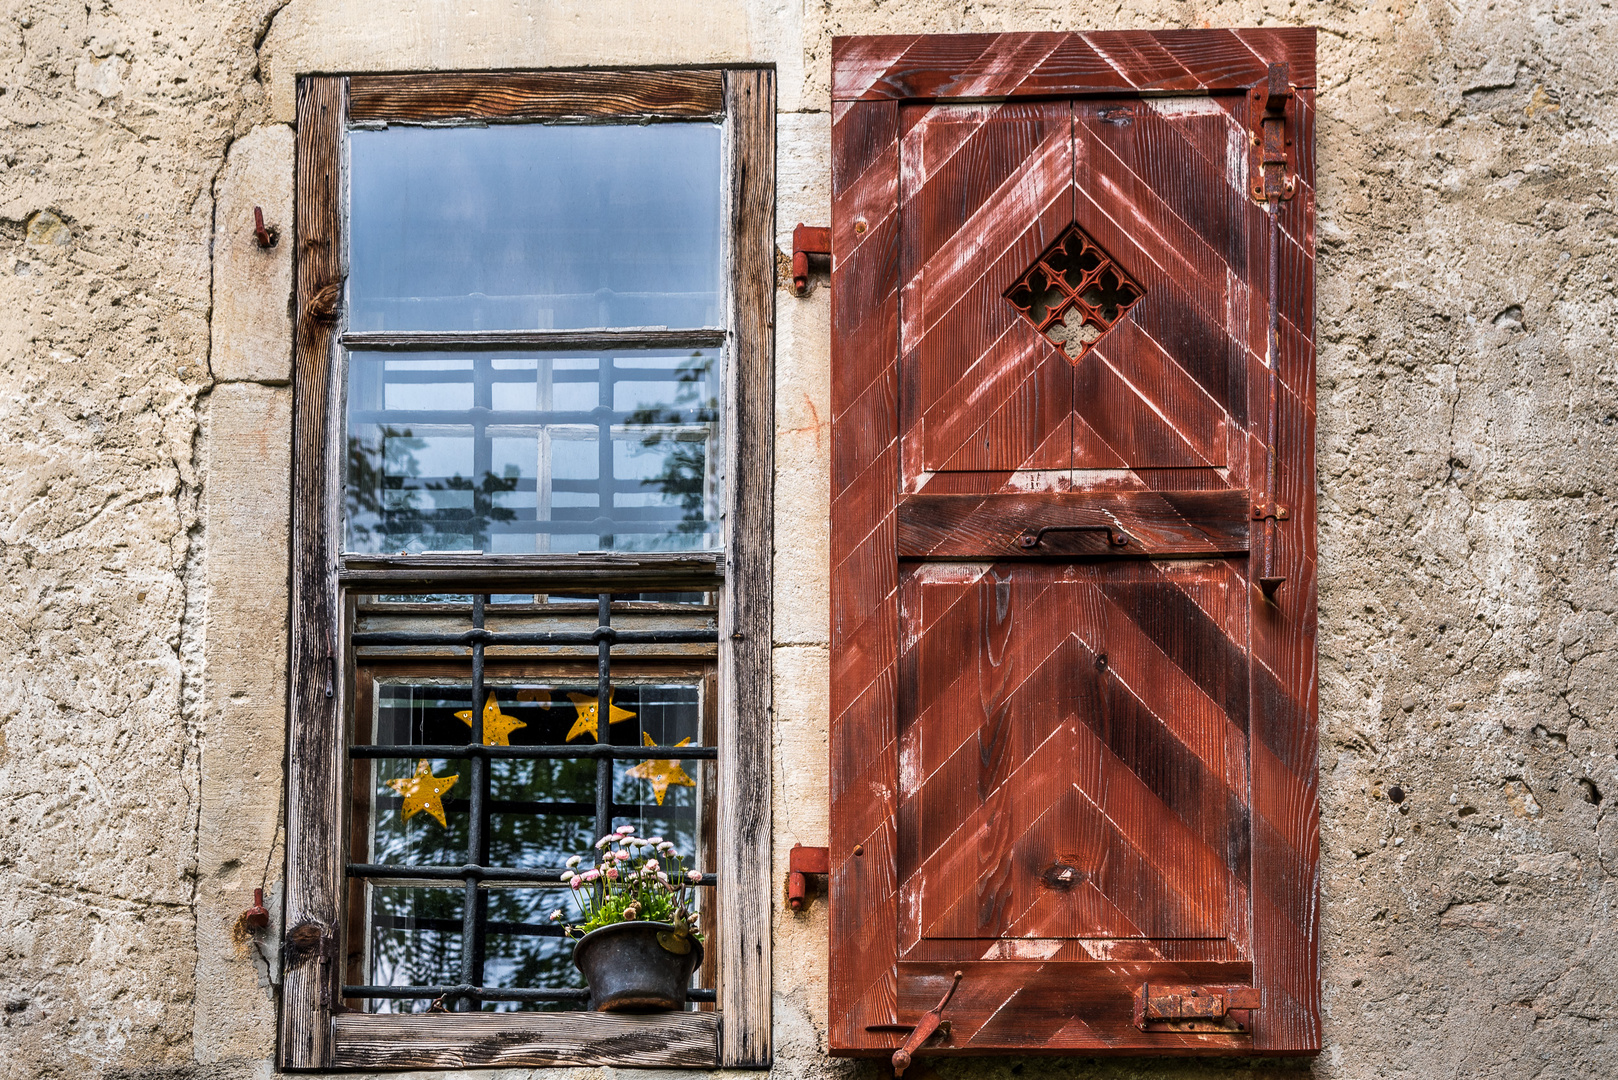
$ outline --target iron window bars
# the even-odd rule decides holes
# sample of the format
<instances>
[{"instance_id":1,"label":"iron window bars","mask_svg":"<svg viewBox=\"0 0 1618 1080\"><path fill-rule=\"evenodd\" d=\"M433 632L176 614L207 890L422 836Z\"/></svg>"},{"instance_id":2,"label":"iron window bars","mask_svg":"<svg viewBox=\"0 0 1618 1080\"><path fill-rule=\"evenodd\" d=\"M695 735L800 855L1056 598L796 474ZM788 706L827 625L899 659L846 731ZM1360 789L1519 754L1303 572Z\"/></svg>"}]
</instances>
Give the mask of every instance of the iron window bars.
<instances>
[{"instance_id":1,"label":"iron window bars","mask_svg":"<svg viewBox=\"0 0 1618 1080\"><path fill-rule=\"evenodd\" d=\"M610 717L612 649L614 645L718 644L717 629L617 630L611 625L612 592L597 595L597 628L586 631L494 632L484 626L491 593L474 593L470 629L460 633L404 631L361 631L349 636L352 646L470 647L471 653L471 732L468 744L369 744L349 746L349 759L465 758L472 768L466 860L461 866L347 863L346 874L349 879L463 880L465 892L461 929L460 982L453 985L343 985L344 998L433 999L471 1010L481 1001L552 1002L587 1000L590 991L580 988L497 988L484 986L484 942L488 927L486 891L479 888L480 881L556 882L563 868L516 868L489 865L490 759L595 759L594 837L608 835L614 818L613 761L648 758L648 748L609 743L495 746L484 745L483 714L485 651L489 646L573 646L594 644L597 649L597 715L603 728ZM718 752L715 746L658 746L656 756L663 759L715 760ZM715 1001L713 988L688 989L689 1002ZM706 873L699 884L710 887L716 884L715 874Z\"/></svg>"}]
</instances>

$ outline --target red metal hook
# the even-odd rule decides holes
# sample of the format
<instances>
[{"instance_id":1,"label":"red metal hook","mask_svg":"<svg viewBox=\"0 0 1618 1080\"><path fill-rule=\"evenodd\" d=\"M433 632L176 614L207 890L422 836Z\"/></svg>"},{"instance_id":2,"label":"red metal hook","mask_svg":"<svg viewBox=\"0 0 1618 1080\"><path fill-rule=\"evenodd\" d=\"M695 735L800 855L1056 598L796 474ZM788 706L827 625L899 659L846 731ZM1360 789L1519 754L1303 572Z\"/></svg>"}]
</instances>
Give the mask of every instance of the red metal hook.
<instances>
[{"instance_id":1,"label":"red metal hook","mask_svg":"<svg viewBox=\"0 0 1618 1080\"><path fill-rule=\"evenodd\" d=\"M274 247L278 240L278 230L265 224L262 209L255 205L254 210L254 233L258 246L264 249Z\"/></svg>"},{"instance_id":2,"label":"red metal hook","mask_svg":"<svg viewBox=\"0 0 1618 1080\"><path fill-rule=\"evenodd\" d=\"M267 928L269 924L269 912L263 905L263 888L255 888L253 906L243 912L241 919L244 925L255 930L261 930Z\"/></svg>"},{"instance_id":3,"label":"red metal hook","mask_svg":"<svg viewBox=\"0 0 1618 1080\"><path fill-rule=\"evenodd\" d=\"M949 1003L963 976L963 972L959 969L953 973L952 982L937 1006L922 1017L902 1046L893 1055L891 1061L895 1077L901 1077L911 1063L914 1055L940 1027L942 1011Z\"/></svg>"}]
</instances>

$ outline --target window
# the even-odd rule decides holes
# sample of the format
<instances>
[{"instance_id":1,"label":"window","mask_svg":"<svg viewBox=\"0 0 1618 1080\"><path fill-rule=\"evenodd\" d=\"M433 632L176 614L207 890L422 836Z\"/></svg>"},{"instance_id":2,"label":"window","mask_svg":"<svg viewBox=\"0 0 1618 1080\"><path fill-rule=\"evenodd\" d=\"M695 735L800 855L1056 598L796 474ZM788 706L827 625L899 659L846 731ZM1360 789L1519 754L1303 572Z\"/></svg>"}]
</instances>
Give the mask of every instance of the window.
<instances>
[{"instance_id":1,"label":"window","mask_svg":"<svg viewBox=\"0 0 1618 1080\"><path fill-rule=\"evenodd\" d=\"M292 699L282 1065L293 1069L581 1065L708 1067L769 1064L769 555L773 261L773 78L766 69L311 77L299 81ZM624 823L674 840L699 868L707 947L684 1011L639 1017L583 1011L587 994L551 910L572 905L559 868L603 833Z\"/></svg>"},{"instance_id":2,"label":"window","mask_svg":"<svg viewBox=\"0 0 1618 1080\"><path fill-rule=\"evenodd\" d=\"M1246 30L841 38L834 47L833 208L834 287L832 562L831 1048L839 1054L891 1054L940 1000L951 1031L922 1048L925 1053L1285 1054L1318 1051L1313 294L1313 31Z\"/></svg>"}]
</instances>

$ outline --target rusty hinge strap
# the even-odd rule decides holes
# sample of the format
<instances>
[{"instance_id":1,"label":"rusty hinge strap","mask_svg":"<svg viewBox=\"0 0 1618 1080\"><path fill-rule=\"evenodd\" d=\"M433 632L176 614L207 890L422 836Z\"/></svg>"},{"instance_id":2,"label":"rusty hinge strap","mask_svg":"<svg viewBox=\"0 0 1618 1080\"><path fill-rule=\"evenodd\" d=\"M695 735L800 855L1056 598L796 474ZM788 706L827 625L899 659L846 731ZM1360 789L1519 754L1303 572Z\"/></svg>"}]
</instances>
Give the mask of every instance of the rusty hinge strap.
<instances>
[{"instance_id":1,"label":"rusty hinge strap","mask_svg":"<svg viewBox=\"0 0 1618 1080\"><path fill-rule=\"evenodd\" d=\"M1254 88L1254 100L1263 97L1263 112L1252 138L1259 151L1260 175L1253 189L1253 197L1262 203L1274 199L1290 199L1296 193L1295 171L1292 167L1291 140L1287 132L1288 108L1295 98L1295 90L1290 84L1290 68L1288 63L1269 64L1266 82Z\"/></svg>"},{"instance_id":2,"label":"rusty hinge strap","mask_svg":"<svg viewBox=\"0 0 1618 1080\"><path fill-rule=\"evenodd\" d=\"M909 1066L914 1055L940 1027L942 1011L949 1003L963 976L962 970L955 970L951 983L937 1006L922 1017L903 1044L891 1057L895 1077L900 1077Z\"/></svg>"},{"instance_id":3,"label":"rusty hinge strap","mask_svg":"<svg viewBox=\"0 0 1618 1080\"><path fill-rule=\"evenodd\" d=\"M793 234L792 272L794 293L801 296L807 291L809 275L809 259L811 255L831 258L831 229L824 227L813 227L800 223L795 228Z\"/></svg>"}]
</instances>

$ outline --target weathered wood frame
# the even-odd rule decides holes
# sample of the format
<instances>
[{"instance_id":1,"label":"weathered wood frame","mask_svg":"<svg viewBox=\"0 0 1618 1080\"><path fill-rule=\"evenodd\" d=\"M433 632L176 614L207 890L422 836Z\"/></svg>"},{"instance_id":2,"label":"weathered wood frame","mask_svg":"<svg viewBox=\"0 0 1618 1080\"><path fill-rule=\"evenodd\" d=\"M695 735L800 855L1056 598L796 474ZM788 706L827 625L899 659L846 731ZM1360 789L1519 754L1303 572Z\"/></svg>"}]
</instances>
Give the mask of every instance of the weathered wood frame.
<instances>
[{"instance_id":1,"label":"weathered wood frame","mask_svg":"<svg viewBox=\"0 0 1618 1080\"><path fill-rule=\"evenodd\" d=\"M938 965L930 993L905 992L898 957L897 878L899 558L965 557L929 523L947 496L901 496L899 409L901 103L1248 92L1265 84L1270 63L1288 63L1296 97L1287 121L1298 191L1279 208L1279 226L1288 246L1281 270L1282 339L1278 352L1281 461L1273 500L1292 509L1285 528L1251 528L1251 782L1254 981L1265 993L1253 1040L1243 1045L1172 1033L1153 1045L1017 1045L1015 1053L1306 1054L1321 1048L1318 972L1318 852L1313 270L1315 41L1313 29L908 35L833 39L833 245L831 629L830 1050L835 1054L888 1055L948 981L950 965ZM1106 497L1071 495L1066 513L1080 523L1127 511L1154 553L1244 549L1249 515L1240 507L1216 535L1173 536L1151 493L1134 493L1109 509ZM972 539L1016 557L1018 498L991 495ZM1264 543L1287 584L1272 604L1262 596L1257 579ZM1250 416L1263 416L1268 379L1252 378ZM1022 975L1031 991L1056 975L1031 962ZM1262 461L1263 432L1244 435ZM1012 1052L1005 1044L965 1052Z\"/></svg>"},{"instance_id":2,"label":"weathered wood frame","mask_svg":"<svg viewBox=\"0 0 1618 1080\"><path fill-rule=\"evenodd\" d=\"M774 73L769 67L692 70L612 70L303 77L298 83L295 215L295 343L285 941L279 1064L288 1069L597 1065L644 1067L767 1067L771 1059L770 998L770 759L771 527L773 511ZM343 139L348 122L622 122L707 117L725 121L727 168L729 318L726 330L726 506L724 555L453 557L428 559L342 558L340 535L340 335L345 259L342 249ZM720 911L717 1011L640 1017L590 1014L365 1015L336 1010L343 957L347 678L343 616L351 590L507 589L519 582L537 590L640 590L710 588L720 592L718 823L717 899ZM592 334L531 335L535 346L587 344Z\"/></svg>"}]
</instances>

